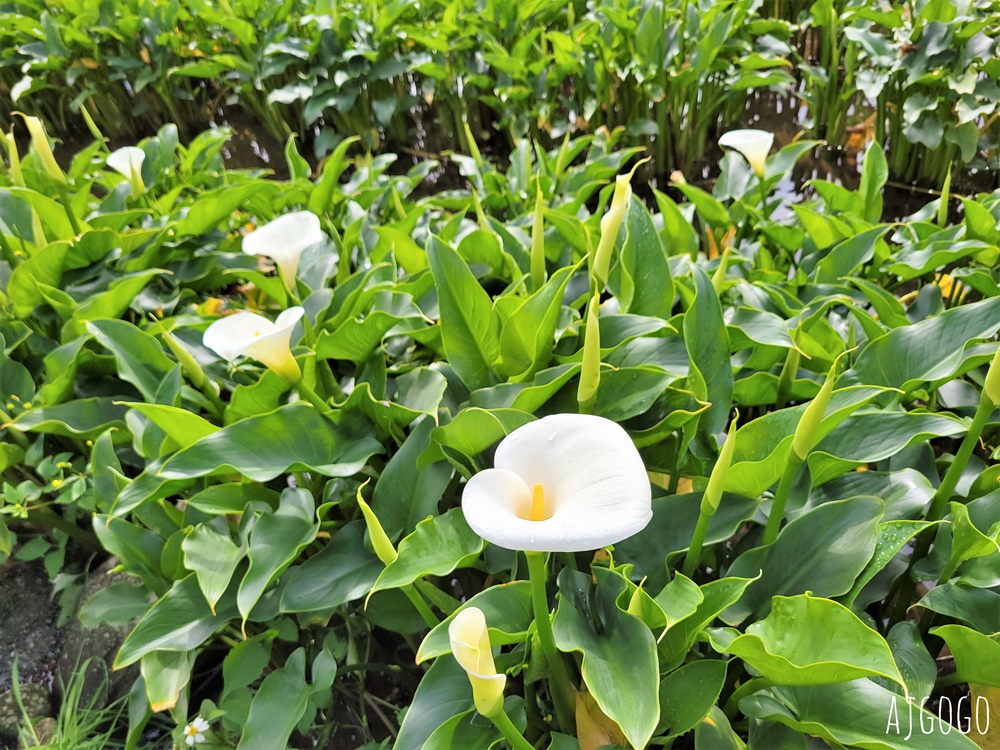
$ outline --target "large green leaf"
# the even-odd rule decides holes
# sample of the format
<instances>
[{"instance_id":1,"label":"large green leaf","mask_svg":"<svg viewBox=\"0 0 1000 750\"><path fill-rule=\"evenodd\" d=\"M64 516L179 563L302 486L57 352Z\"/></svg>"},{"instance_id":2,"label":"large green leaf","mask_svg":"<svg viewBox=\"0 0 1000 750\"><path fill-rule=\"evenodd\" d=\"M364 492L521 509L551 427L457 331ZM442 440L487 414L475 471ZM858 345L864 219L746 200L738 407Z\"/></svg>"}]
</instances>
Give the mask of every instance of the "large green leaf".
<instances>
[{"instance_id":1,"label":"large green leaf","mask_svg":"<svg viewBox=\"0 0 1000 750\"><path fill-rule=\"evenodd\" d=\"M591 569L597 585L592 584L590 575L566 568L558 576L560 599L553 623L556 645L563 651L578 651L582 656L582 676L591 694L603 712L619 725L633 747L645 747L659 722L659 681L656 645L652 632L637 618L622 611L617 604L618 597L626 590L627 582L619 573L596 566Z\"/></svg>"},{"instance_id":2,"label":"large green leaf","mask_svg":"<svg viewBox=\"0 0 1000 750\"><path fill-rule=\"evenodd\" d=\"M472 688L468 675L449 653L439 657L423 677L400 727L393 750L422 750L426 741L436 729L453 717L468 712L474 708Z\"/></svg>"},{"instance_id":3,"label":"large green leaf","mask_svg":"<svg viewBox=\"0 0 1000 750\"><path fill-rule=\"evenodd\" d=\"M432 432L435 428L435 421L425 417L411 432L400 448L385 466L375 486L372 506L389 538L394 541L401 535L412 531L420 520L437 513L439 503L453 475L452 468L445 462L436 462L422 469L418 468L419 455L430 445Z\"/></svg>"},{"instance_id":4,"label":"large green leaf","mask_svg":"<svg viewBox=\"0 0 1000 750\"><path fill-rule=\"evenodd\" d=\"M902 679L887 642L845 607L831 600L806 595L792 597L774 596L768 617L751 624L743 635L729 627L710 632L712 646L718 650L741 658L770 683L782 685L815 685L847 681L870 676L883 676L902 684Z\"/></svg>"},{"instance_id":5,"label":"large green leaf","mask_svg":"<svg viewBox=\"0 0 1000 750\"><path fill-rule=\"evenodd\" d=\"M719 299L710 279L699 267L693 267L692 272L695 288L695 297L683 320L684 338L691 364L687 387L699 398L712 404L701 416L701 423L705 431L712 433L722 432L728 422L733 388L733 378L728 334L723 318Z\"/></svg>"},{"instance_id":6,"label":"large green leaf","mask_svg":"<svg viewBox=\"0 0 1000 750\"><path fill-rule=\"evenodd\" d=\"M491 645L499 646L522 641L533 620L530 585L529 581L513 581L505 584L496 584L480 592L466 602L426 635L418 650L416 658L417 663L449 653L451 647L447 628L457 614L468 607L476 607L483 611L489 626Z\"/></svg>"},{"instance_id":7,"label":"large green leaf","mask_svg":"<svg viewBox=\"0 0 1000 750\"><path fill-rule=\"evenodd\" d=\"M749 586L737 605L730 607L722 616L729 624L738 624L751 615L758 617L766 615L770 608L772 596L801 594L809 591L820 597L834 597L847 593L874 553L883 507L879 498L858 497L825 504L795 519L780 531L776 541L769 545L754 548L742 554L729 568L728 574L734 576L750 576L761 573L760 579Z\"/></svg>"},{"instance_id":8,"label":"large green leaf","mask_svg":"<svg viewBox=\"0 0 1000 750\"><path fill-rule=\"evenodd\" d=\"M155 651L189 651L197 648L214 633L237 614L235 596L224 596L213 613L200 589L196 576L192 574L174 583L171 589L153 605L128 636L119 651L114 665L117 670L141 659L145 654Z\"/></svg>"},{"instance_id":9,"label":"large green leaf","mask_svg":"<svg viewBox=\"0 0 1000 750\"><path fill-rule=\"evenodd\" d=\"M478 456L484 450L521 426L535 420L534 415L515 409L506 408L486 409L472 407L461 410L452 421L431 431L431 444L418 456L417 469L422 470L432 463L445 457L444 449L453 449L471 458Z\"/></svg>"},{"instance_id":10,"label":"large green leaf","mask_svg":"<svg viewBox=\"0 0 1000 750\"><path fill-rule=\"evenodd\" d=\"M249 566L238 588L237 599L238 610L245 621L264 592L283 570L290 565L304 548L315 539L319 528L314 499L307 490L290 488L283 492L277 510L263 512L257 520L250 533L247 554Z\"/></svg>"},{"instance_id":11,"label":"large green leaf","mask_svg":"<svg viewBox=\"0 0 1000 750\"><path fill-rule=\"evenodd\" d=\"M115 515L125 514L162 490L169 480L187 480L223 472L239 472L256 481L268 481L287 471L306 470L329 476L350 476L360 469L372 455L382 450L382 445L344 417L333 422L307 403L295 402L272 412L244 419L203 438L160 464L154 464L120 494L114 510Z\"/></svg>"},{"instance_id":12,"label":"large green leaf","mask_svg":"<svg viewBox=\"0 0 1000 750\"><path fill-rule=\"evenodd\" d=\"M313 662L311 672L312 682L307 684L305 674L305 649L300 647L287 658L283 666L273 671L264 679L254 697L238 748L245 750L286 747L291 734L307 710L310 699L314 694L330 691L336 674L336 663L329 651L322 650Z\"/></svg>"},{"instance_id":13,"label":"large green leaf","mask_svg":"<svg viewBox=\"0 0 1000 750\"><path fill-rule=\"evenodd\" d=\"M576 267L561 268L536 292L521 303L506 320L500 333L498 370L513 382L521 383L531 380L537 372L548 365L555 342L555 334L566 286Z\"/></svg>"},{"instance_id":14,"label":"large green leaf","mask_svg":"<svg viewBox=\"0 0 1000 750\"><path fill-rule=\"evenodd\" d=\"M183 539L182 548L184 556L184 566L195 573L202 591L213 612L216 604L228 588L238 565L246 553L246 549L234 544L229 534L207 524L199 524Z\"/></svg>"},{"instance_id":15,"label":"large green leaf","mask_svg":"<svg viewBox=\"0 0 1000 750\"><path fill-rule=\"evenodd\" d=\"M689 731L705 718L716 704L724 684L728 662L720 659L705 659L687 664L672 672L661 682L660 691L661 723L671 736L679 736Z\"/></svg>"},{"instance_id":16,"label":"large green leaf","mask_svg":"<svg viewBox=\"0 0 1000 750\"><path fill-rule=\"evenodd\" d=\"M962 362L964 351L972 340L990 337L1000 329L1000 298L992 298L977 303L959 306L915 324L894 329L884 336L868 344L859 356L855 366L842 377L843 381L909 390L924 382L941 380L954 374Z\"/></svg>"},{"instance_id":17,"label":"large green leaf","mask_svg":"<svg viewBox=\"0 0 1000 750\"><path fill-rule=\"evenodd\" d=\"M443 515L430 517L417 524L415 531L401 540L398 549L398 557L385 568L372 588L373 592L405 586L427 575L445 575L477 558L484 545L483 539L470 528L460 508L454 508Z\"/></svg>"},{"instance_id":18,"label":"large green leaf","mask_svg":"<svg viewBox=\"0 0 1000 750\"><path fill-rule=\"evenodd\" d=\"M949 726L945 731L934 715L918 706L912 707L901 696L865 678L850 682L826 685L777 687L745 697L738 705L745 715L758 719L779 722L806 734L815 735L840 745L868 750L976 750L977 744Z\"/></svg>"},{"instance_id":19,"label":"large green leaf","mask_svg":"<svg viewBox=\"0 0 1000 750\"><path fill-rule=\"evenodd\" d=\"M934 587L915 605L964 622L979 632L992 634L1000 633L1000 593L987 589L975 587L961 582L951 582Z\"/></svg>"},{"instance_id":20,"label":"large green leaf","mask_svg":"<svg viewBox=\"0 0 1000 750\"><path fill-rule=\"evenodd\" d=\"M464 383L471 389L488 386L497 382L492 367L499 354L500 344L499 322L493 311L490 298L457 252L439 239L432 237L428 245L428 258L437 289L444 346L450 363Z\"/></svg>"},{"instance_id":21,"label":"large green leaf","mask_svg":"<svg viewBox=\"0 0 1000 750\"><path fill-rule=\"evenodd\" d=\"M10 425L19 430L93 439L109 427L125 428L125 417L129 404L107 397L94 397L79 399L50 407L33 408L22 413Z\"/></svg>"},{"instance_id":22,"label":"large green leaf","mask_svg":"<svg viewBox=\"0 0 1000 750\"><path fill-rule=\"evenodd\" d=\"M620 253L621 276L619 282L620 290L615 291L622 303L622 309L628 313L667 318L670 314L674 298L673 281L666 253L649 212L638 198L631 196L624 219L625 240Z\"/></svg>"},{"instance_id":23,"label":"large green leaf","mask_svg":"<svg viewBox=\"0 0 1000 750\"><path fill-rule=\"evenodd\" d=\"M931 633L943 639L954 657L956 666L955 678L963 682L980 684L997 688L1000 684L1000 636L988 636L961 625L952 624L930 629Z\"/></svg>"},{"instance_id":24,"label":"large green leaf","mask_svg":"<svg viewBox=\"0 0 1000 750\"><path fill-rule=\"evenodd\" d=\"M366 549L364 544L365 524L359 520L346 525L335 534L320 551L312 556L301 565L289 570L286 577L282 579L281 611L297 613L322 612L367 595L384 567L375 555Z\"/></svg>"}]
</instances>

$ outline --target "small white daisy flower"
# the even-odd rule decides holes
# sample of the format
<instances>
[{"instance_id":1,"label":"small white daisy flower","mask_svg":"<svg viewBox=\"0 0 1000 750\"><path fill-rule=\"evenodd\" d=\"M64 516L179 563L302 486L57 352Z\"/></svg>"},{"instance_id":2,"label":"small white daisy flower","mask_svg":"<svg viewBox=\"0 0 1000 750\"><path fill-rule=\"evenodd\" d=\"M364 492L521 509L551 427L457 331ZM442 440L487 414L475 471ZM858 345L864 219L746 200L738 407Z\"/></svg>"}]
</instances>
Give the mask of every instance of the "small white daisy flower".
<instances>
[{"instance_id":1,"label":"small white daisy flower","mask_svg":"<svg viewBox=\"0 0 1000 750\"><path fill-rule=\"evenodd\" d=\"M209 729L209 723L199 715L189 724L185 727L184 731L185 743L189 746L193 746L194 744L203 742L205 738L204 732Z\"/></svg>"}]
</instances>

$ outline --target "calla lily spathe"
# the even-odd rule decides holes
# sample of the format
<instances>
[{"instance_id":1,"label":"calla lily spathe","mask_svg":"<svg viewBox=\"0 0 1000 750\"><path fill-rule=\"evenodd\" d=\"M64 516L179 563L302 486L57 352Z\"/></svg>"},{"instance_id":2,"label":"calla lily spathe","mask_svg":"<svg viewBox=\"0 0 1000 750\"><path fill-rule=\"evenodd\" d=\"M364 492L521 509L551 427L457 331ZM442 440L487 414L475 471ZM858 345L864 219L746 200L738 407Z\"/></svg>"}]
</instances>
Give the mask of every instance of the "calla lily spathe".
<instances>
[{"instance_id":1,"label":"calla lily spathe","mask_svg":"<svg viewBox=\"0 0 1000 750\"><path fill-rule=\"evenodd\" d=\"M297 306L283 311L274 322L254 313L241 312L221 318L210 325L203 336L203 344L227 360L233 361L242 355L257 360L276 372L289 382L296 383L301 379L301 371L290 350L290 342L293 329L304 314L304 308Z\"/></svg>"},{"instance_id":2,"label":"calla lily spathe","mask_svg":"<svg viewBox=\"0 0 1000 750\"><path fill-rule=\"evenodd\" d=\"M756 129L740 129L728 132L719 139L720 146L736 150L744 156L759 179L763 179L765 175L767 158L773 143L774 135L767 131Z\"/></svg>"},{"instance_id":3,"label":"calla lily spathe","mask_svg":"<svg viewBox=\"0 0 1000 750\"><path fill-rule=\"evenodd\" d=\"M294 290L296 276L301 255L309 247L325 239L318 216L309 211L299 211L282 215L245 236L242 243L243 252L249 255L261 255L271 258L277 266L286 289Z\"/></svg>"},{"instance_id":4,"label":"calla lily spathe","mask_svg":"<svg viewBox=\"0 0 1000 750\"><path fill-rule=\"evenodd\" d=\"M476 607L467 607L458 613L449 625L449 635L451 650L455 659L466 672L472 685L475 704L477 711L484 716L492 716L502 710L506 676L496 671L484 613Z\"/></svg>"},{"instance_id":5,"label":"calla lily spathe","mask_svg":"<svg viewBox=\"0 0 1000 750\"><path fill-rule=\"evenodd\" d=\"M145 155L142 149L135 147L123 147L109 154L106 161L107 165L124 176L132 186L132 194L137 197L145 192L145 187L141 176Z\"/></svg>"},{"instance_id":6,"label":"calla lily spathe","mask_svg":"<svg viewBox=\"0 0 1000 750\"><path fill-rule=\"evenodd\" d=\"M624 540L644 528L652 517L650 483L641 457L625 430L613 421L597 416L577 414L558 414L524 425L502 440L495 453L494 468L478 472L467 484L462 497L462 509L470 527L486 540L503 548L535 552L571 552L595 549Z\"/></svg>"}]
</instances>

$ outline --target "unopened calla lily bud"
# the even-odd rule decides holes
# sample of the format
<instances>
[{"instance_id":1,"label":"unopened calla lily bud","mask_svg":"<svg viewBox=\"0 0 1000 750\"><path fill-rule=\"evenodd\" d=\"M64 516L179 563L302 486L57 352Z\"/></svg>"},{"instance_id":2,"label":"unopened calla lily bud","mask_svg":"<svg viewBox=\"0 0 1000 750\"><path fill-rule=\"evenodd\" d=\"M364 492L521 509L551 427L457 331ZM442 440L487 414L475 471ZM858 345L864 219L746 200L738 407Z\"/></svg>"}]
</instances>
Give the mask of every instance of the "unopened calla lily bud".
<instances>
[{"instance_id":1,"label":"unopened calla lily bud","mask_svg":"<svg viewBox=\"0 0 1000 750\"><path fill-rule=\"evenodd\" d=\"M383 564L387 566L396 560L398 554L376 515L367 502L363 498L361 492L367 481L357 491L356 499L364 517L374 551Z\"/></svg>"},{"instance_id":2,"label":"unopened calla lily bud","mask_svg":"<svg viewBox=\"0 0 1000 750\"><path fill-rule=\"evenodd\" d=\"M1000 406L1000 348L998 348L988 370L984 385L984 392L986 395L995 406Z\"/></svg>"},{"instance_id":3,"label":"unopened calla lily bud","mask_svg":"<svg viewBox=\"0 0 1000 750\"><path fill-rule=\"evenodd\" d=\"M545 278L544 227L544 202L540 180L538 180L531 238L532 242L530 263L532 286L533 291L537 291L544 284Z\"/></svg>"},{"instance_id":4,"label":"unopened calla lily bud","mask_svg":"<svg viewBox=\"0 0 1000 750\"><path fill-rule=\"evenodd\" d=\"M848 352L843 352L833 363L819 392L813 400L808 404L799 421L794 434L792 446L795 456L804 461L816 444L820 426L830 400L840 358Z\"/></svg>"},{"instance_id":5,"label":"unopened calla lily bud","mask_svg":"<svg viewBox=\"0 0 1000 750\"><path fill-rule=\"evenodd\" d=\"M599 295L595 294L588 305L582 363L577 398L581 408L589 410L595 401L600 379L600 361Z\"/></svg>"},{"instance_id":6,"label":"unopened calla lily bud","mask_svg":"<svg viewBox=\"0 0 1000 750\"><path fill-rule=\"evenodd\" d=\"M67 181L65 175L56 161L42 123L37 117L29 116L22 113L16 113L21 115L29 131L32 144L46 172L59 183L65 185Z\"/></svg>"},{"instance_id":7,"label":"unopened calla lily bud","mask_svg":"<svg viewBox=\"0 0 1000 750\"><path fill-rule=\"evenodd\" d=\"M7 134L0 134L0 138L3 142L10 162L10 170L12 181L16 187L25 187L17 146L14 138L13 125Z\"/></svg>"},{"instance_id":8,"label":"unopened calla lily bud","mask_svg":"<svg viewBox=\"0 0 1000 750\"><path fill-rule=\"evenodd\" d=\"M466 671L472 686L475 705L478 712L487 717L494 716L503 710L503 693L507 676L496 672L485 616L481 609L474 607L467 607L458 613L449 625L449 637L452 654L461 667Z\"/></svg>"},{"instance_id":9,"label":"unopened calla lily bud","mask_svg":"<svg viewBox=\"0 0 1000 750\"><path fill-rule=\"evenodd\" d=\"M198 362L193 356L170 331L162 328L160 333L168 347L175 356L193 385L200 390L212 387L211 383Z\"/></svg>"},{"instance_id":10,"label":"unopened calla lily bud","mask_svg":"<svg viewBox=\"0 0 1000 750\"><path fill-rule=\"evenodd\" d=\"M594 258L593 271L599 287L603 287L607 280L612 253L628 203L632 193L630 181L636 169L650 159L647 158L636 163L627 175L619 175L616 179L615 188L609 209L601 220L601 230L599 243Z\"/></svg>"},{"instance_id":11,"label":"unopened calla lily bud","mask_svg":"<svg viewBox=\"0 0 1000 750\"><path fill-rule=\"evenodd\" d=\"M723 445L718 458L710 476L709 481L701 501L701 512L710 515L714 515L720 504L727 476L732 460L735 448L738 412L730 424L729 431Z\"/></svg>"}]
</instances>

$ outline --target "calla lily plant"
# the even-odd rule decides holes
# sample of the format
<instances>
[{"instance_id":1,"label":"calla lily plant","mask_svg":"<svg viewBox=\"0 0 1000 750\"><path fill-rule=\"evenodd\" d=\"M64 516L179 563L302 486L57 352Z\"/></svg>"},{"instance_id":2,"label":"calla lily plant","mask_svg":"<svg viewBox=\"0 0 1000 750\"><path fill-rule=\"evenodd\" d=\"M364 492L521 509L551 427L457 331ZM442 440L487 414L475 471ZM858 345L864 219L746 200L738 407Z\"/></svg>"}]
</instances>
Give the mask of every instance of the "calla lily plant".
<instances>
[{"instance_id":1,"label":"calla lily plant","mask_svg":"<svg viewBox=\"0 0 1000 750\"><path fill-rule=\"evenodd\" d=\"M583 414L554 414L518 428L501 441L494 455L494 468L481 471L469 480L462 495L462 510L471 528L492 544L526 553L531 584L534 617L541 648L550 667L552 694L561 726L572 726L576 691L555 641L546 591L547 567L544 552L575 552L592 550L624 540L642 530L652 518L651 486L642 460L630 437L620 425L603 417Z\"/></svg>"},{"instance_id":2,"label":"calla lily plant","mask_svg":"<svg viewBox=\"0 0 1000 750\"><path fill-rule=\"evenodd\" d=\"M294 293L296 277L301 256L307 248L324 240L325 236L321 230L319 217L309 211L298 211L282 215L245 236L242 245L243 252L249 255L266 256L275 262L285 288Z\"/></svg>"}]
</instances>

